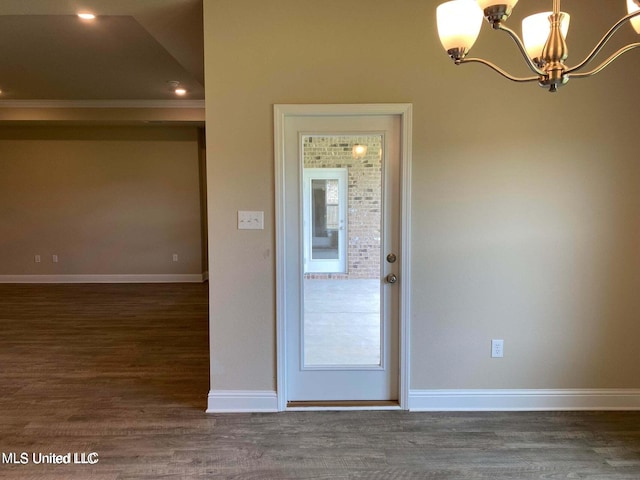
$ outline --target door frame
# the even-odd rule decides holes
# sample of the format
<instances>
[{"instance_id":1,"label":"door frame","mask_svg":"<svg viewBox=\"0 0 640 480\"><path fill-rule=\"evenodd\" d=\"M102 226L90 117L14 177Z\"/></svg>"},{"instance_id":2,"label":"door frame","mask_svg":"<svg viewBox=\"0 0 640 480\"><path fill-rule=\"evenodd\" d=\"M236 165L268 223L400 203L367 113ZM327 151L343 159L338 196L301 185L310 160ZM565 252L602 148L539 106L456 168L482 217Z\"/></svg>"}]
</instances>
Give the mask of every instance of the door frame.
<instances>
[{"instance_id":1,"label":"door frame","mask_svg":"<svg viewBox=\"0 0 640 480\"><path fill-rule=\"evenodd\" d=\"M276 241L276 300L277 402L279 411L287 410L287 395L286 310L287 296L285 286L286 275L285 264L286 247L285 226L285 150L284 145L285 121L286 117L357 116L389 115L400 117L400 200L401 204L400 235L400 251L398 256L399 288L399 343L398 347L399 361L399 409L408 409L408 401L410 373L410 303L411 281L411 184L412 104L274 104L275 201ZM316 409L335 409L335 406ZM377 407L361 407L371 409Z\"/></svg>"}]
</instances>

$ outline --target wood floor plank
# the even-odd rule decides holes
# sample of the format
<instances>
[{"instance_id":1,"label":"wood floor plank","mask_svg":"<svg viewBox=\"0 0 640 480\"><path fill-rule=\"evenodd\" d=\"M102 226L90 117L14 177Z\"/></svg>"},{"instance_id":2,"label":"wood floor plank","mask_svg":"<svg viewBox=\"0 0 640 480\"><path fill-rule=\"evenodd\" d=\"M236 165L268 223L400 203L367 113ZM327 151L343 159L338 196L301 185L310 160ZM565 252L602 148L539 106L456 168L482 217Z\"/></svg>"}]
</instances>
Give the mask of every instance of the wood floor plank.
<instances>
[{"instance_id":1,"label":"wood floor plank","mask_svg":"<svg viewBox=\"0 0 640 480\"><path fill-rule=\"evenodd\" d=\"M0 464L0 479L131 480L225 479L234 480L561 480L640 480L640 412L517 412L413 413L398 411L345 411L210 415L204 413L209 385L207 284L152 284L148 285L0 285L0 453L98 452L100 461L94 465Z\"/></svg>"}]
</instances>

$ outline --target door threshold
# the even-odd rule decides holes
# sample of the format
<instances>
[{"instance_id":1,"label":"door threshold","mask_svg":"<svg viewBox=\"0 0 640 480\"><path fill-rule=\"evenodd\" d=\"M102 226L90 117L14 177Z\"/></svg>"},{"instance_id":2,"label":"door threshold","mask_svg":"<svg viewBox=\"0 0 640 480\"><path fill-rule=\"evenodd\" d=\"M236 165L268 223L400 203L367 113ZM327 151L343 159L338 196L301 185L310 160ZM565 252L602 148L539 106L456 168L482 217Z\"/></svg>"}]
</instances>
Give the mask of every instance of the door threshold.
<instances>
[{"instance_id":1,"label":"door threshold","mask_svg":"<svg viewBox=\"0 0 640 480\"><path fill-rule=\"evenodd\" d=\"M400 410L400 406L398 401L393 400L391 401L288 401L286 411L309 411L313 410L317 411L340 410Z\"/></svg>"}]
</instances>

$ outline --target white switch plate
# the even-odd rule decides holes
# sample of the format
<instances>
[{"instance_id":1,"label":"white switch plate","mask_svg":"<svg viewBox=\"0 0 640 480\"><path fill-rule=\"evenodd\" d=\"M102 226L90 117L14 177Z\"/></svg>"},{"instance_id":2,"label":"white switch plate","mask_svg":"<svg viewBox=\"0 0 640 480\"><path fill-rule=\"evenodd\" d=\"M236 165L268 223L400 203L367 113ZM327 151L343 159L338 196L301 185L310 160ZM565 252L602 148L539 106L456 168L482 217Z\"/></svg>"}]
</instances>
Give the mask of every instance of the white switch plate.
<instances>
[{"instance_id":1,"label":"white switch plate","mask_svg":"<svg viewBox=\"0 0 640 480\"><path fill-rule=\"evenodd\" d=\"M238 229L255 229L260 230L264 229L264 211L238 211Z\"/></svg>"}]
</instances>

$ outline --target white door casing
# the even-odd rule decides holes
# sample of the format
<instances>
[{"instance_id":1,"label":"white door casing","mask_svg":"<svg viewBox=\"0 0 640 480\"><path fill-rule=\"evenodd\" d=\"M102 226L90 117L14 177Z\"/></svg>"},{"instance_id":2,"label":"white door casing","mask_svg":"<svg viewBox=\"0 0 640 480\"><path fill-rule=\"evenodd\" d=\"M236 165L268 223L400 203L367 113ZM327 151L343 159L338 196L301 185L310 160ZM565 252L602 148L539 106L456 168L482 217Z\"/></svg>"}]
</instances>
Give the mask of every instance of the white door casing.
<instances>
[{"instance_id":1,"label":"white door casing","mask_svg":"<svg viewBox=\"0 0 640 480\"><path fill-rule=\"evenodd\" d=\"M361 391L371 389L371 398L364 394L365 399L397 399L401 408L407 408L409 368L409 347L408 340L409 324L410 250L409 246L410 232L410 164L411 104L376 104L370 105L278 105L274 106L276 179L277 309L277 389L279 410L285 410L288 399L299 399L297 372L311 370L312 379L305 388L312 390L310 400L333 399L356 399ZM390 308L397 314L394 335L389 324L382 329L391 340L391 346L383 351L381 365L364 368L306 368L301 354L286 346L294 344L301 333L294 328L301 315L302 282L301 251L304 243L300 223L300 196L305 194L295 187L302 184L299 145L292 147L293 139L299 144L300 129L317 129L327 134L364 133L353 126L363 126L370 132L384 116L389 117L398 125L397 139L386 139L390 145L394 143L399 164L395 171L385 175L385 189L395 181L400 188L396 210L388 214L384 230L396 231L393 249L399 260L394 264L383 262L382 275L397 274L401 281L394 285L381 283L381 294L386 300L382 303L388 312ZM322 397L323 388L315 389L314 384L320 377L319 370L328 370L328 380L323 380L327 385L337 383L345 396L337 398L332 393L326 398ZM381 387L369 387L379 381L370 376L385 370L389 380ZM358 377L352 377L349 370L359 370ZM386 247L382 252L386 256L390 251ZM386 246L391 248L391 239ZM298 367L288 368L295 363Z\"/></svg>"}]
</instances>

